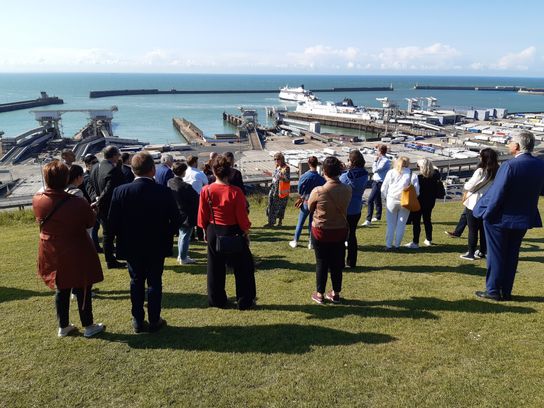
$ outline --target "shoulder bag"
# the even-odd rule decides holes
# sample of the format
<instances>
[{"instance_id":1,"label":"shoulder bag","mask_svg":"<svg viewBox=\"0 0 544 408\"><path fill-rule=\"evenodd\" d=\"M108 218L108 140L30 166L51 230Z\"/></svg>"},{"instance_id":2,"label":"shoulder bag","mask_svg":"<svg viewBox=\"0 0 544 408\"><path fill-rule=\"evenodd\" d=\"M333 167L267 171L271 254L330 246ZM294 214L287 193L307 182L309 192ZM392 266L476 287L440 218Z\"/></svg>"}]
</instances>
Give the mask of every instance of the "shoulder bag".
<instances>
[{"instance_id":1,"label":"shoulder bag","mask_svg":"<svg viewBox=\"0 0 544 408\"><path fill-rule=\"evenodd\" d=\"M410 172L410 184L407 189L402 191L401 196L400 203L402 207L407 209L411 212L418 212L421 208L417 195L415 187L411 182L412 176L412 172Z\"/></svg>"},{"instance_id":2,"label":"shoulder bag","mask_svg":"<svg viewBox=\"0 0 544 408\"><path fill-rule=\"evenodd\" d=\"M59 208L71 198L75 196L72 195L68 195L58 202L57 203L50 212L49 214L48 214L43 218L39 220L39 226L40 232L42 229L44 224L56 213Z\"/></svg>"},{"instance_id":3,"label":"shoulder bag","mask_svg":"<svg viewBox=\"0 0 544 408\"><path fill-rule=\"evenodd\" d=\"M212 217L214 231L216 236L216 240L215 251L223 255L228 255L237 254L243 252L246 244L245 237L239 234L233 235L219 235L217 232L216 224L213 207L210 194L209 189L207 189L208 202L210 209Z\"/></svg>"}]
</instances>

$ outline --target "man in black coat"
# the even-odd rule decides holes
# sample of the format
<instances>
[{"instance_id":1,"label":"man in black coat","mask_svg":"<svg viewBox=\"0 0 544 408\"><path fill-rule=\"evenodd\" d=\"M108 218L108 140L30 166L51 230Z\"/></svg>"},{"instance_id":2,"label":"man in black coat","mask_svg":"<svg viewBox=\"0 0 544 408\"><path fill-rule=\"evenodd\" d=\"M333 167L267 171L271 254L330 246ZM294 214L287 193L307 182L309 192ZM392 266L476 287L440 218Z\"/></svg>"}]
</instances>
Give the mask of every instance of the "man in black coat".
<instances>
[{"instance_id":1,"label":"man in black coat","mask_svg":"<svg viewBox=\"0 0 544 408\"><path fill-rule=\"evenodd\" d=\"M114 236L111 232L108 220L108 215L114 189L119 186L125 183L125 178L122 172L119 163L121 155L119 149L115 146L109 145L104 150L104 159L98 164L93 167L90 176L90 182L96 194L96 201L91 205L97 208L98 212L98 217L103 229L103 248L107 265L109 269L118 268L125 268L126 264L118 261L114 255Z\"/></svg>"},{"instance_id":2,"label":"man in black coat","mask_svg":"<svg viewBox=\"0 0 544 408\"><path fill-rule=\"evenodd\" d=\"M113 232L117 238L116 254L118 258L127 260L129 273L131 278L130 289L132 306L133 326L135 333L146 331L155 332L167 323L161 318L162 278L165 257L172 254L173 237L181 224L180 215L171 191L166 187L158 184L154 181L155 167L152 157L146 152L139 152L132 159L132 168L136 176L132 183L123 185L114 190L108 219ZM149 324L145 321L144 305L146 280Z\"/></svg>"},{"instance_id":3,"label":"man in black coat","mask_svg":"<svg viewBox=\"0 0 544 408\"><path fill-rule=\"evenodd\" d=\"M130 163L131 157L130 153L124 152L121 156L122 164L121 169L123 174L125 178L126 183L129 183L133 181L135 177L130 166Z\"/></svg>"}]
</instances>

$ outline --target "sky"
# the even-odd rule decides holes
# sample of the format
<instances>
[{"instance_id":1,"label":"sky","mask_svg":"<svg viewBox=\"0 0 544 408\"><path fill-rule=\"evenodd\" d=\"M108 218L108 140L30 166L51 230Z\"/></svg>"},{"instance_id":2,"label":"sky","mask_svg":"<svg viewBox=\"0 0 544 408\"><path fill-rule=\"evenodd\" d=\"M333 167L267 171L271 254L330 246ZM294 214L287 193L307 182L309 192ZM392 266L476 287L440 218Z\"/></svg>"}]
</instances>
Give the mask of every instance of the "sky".
<instances>
[{"instance_id":1,"label":"sky","mask_svg":"<svg viewBox=\"0 0 544 408\"><path fill-rule=\"evenodd\" d=\"M543 1L459 0L454 2L391 0L387 1L345 0L340 1L298 0L249 1L101 0L51 0L47 2L32 0L2 0L0 11L0 72L231 73L254 74L416 75L452 75L544 77L544 31L542 24L544 5Z\"/></svg>"}]
</instances>

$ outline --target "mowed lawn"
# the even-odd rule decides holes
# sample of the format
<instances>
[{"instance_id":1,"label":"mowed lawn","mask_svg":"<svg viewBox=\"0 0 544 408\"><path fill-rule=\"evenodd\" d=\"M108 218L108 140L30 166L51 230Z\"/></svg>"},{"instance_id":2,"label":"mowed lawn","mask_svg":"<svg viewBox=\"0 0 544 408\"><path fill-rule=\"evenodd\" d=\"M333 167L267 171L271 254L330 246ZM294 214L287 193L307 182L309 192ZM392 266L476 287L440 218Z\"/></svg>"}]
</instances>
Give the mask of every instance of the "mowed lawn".
<instances>
[{"instance_id":1,"label":"mowed lawn","mask_svg":"<svg viewBox=\"0 0 544 408\"><path fill-rule=\"evenodd\" d=\"M0 215L0 407L163 407L305 407L544 407L544 229L530 230L523 243L513 301L497 303L476 299L473 292L484 288L485 261L471 263L458 258L466 249L466 239L451 239L443 231L453 229L461 210L461 203L438 204L433 216L435 236L432 247L391 253L384 252L385 222L359 229L359 268L345 273L342 305L316 305L309 298L315 287L315 260L313 251L307 249L307 231L303 232L302 246L293 251L287 244L293 233L297 212L290 202L283 228L262 229L265 220L263 203L252 200L252 251L260 263L256 275L259 307L254 311L222 310L206 307L206 252L203 243L192 244L191 254L199 264L178 266L173 258L167 259L164 275L163 315L169 326L157 334L133 335L131 325L128 272L121 270L105 270L105 281L99 284L99 297L93 303L95 320L107 324L107 332L96 339L86 339L81 335L57 339L53 295L35 275L38 229L27 211ZM227 277L227 294L234 296L233 275ZM80 326L74 301L70 320ZM404 244L413 236L409 225Z\"/></svg>"}]
</instances>

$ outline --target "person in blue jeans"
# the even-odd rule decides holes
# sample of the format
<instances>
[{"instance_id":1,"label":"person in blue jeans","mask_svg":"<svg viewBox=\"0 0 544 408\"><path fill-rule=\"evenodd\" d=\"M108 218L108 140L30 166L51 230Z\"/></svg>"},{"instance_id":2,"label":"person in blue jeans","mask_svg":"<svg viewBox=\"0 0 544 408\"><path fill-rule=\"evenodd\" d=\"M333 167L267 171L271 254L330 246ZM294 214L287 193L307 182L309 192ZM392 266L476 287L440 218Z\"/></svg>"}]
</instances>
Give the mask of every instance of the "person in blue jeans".
<instances>
[{"instance_id":1,"label":"person in blue jeans","mask_svg":"<svg viewBox=\"0 0 544 408\"><path fill-rule=\"evenodd\" d=\"M301 176L298 185L298 193L303 201L300 210L297 225L295 231L294 239L288 243L291 248L296 248L306 219L309 217L309 233L311 237L312 216L308 207L308 200L311 192L315 187L325 185L325 179L318 173L317 168L319 163L317 157L311 156L308 160L308 162L310 169ZM312 249L311 239L308 244L308 248Z\"/></svg>"},{"instance_id":2,"label":"person in blue jeans","mask_svg":"<svg viewBox=\"0 0 544 408\"><path fill-rule=\"evenodd\" d=\"M346 217L349 229L347 241L347 249L346 268L355 268L357 263L357 253L358 249L356 235L356 228L361 217L362 205L362 197L368 181L368 173L365 169L365 159L359 150L352 150L349 155L349 161L347 169L339 178L340 182L351 187L352 195L347 210L347 215Z\"/></svg>"},{"instance_id":3,"label":"person in blue jeans","mask_svg":"<svg viewBox=\"0 0 544 408\"><path fill-rule=\"evenodd\" d=\"M377 147L378 153L372 165L372 188L368 200L368 210L366 219L362 226L370 226L372 222L381 220L382 210L381 187L385 177L390 168L391 164L390 158L385 157L388 149L386 145L382 144ZM376 206L376 212L373 218L374 206Z\"/></svg>"}]
</instances>

